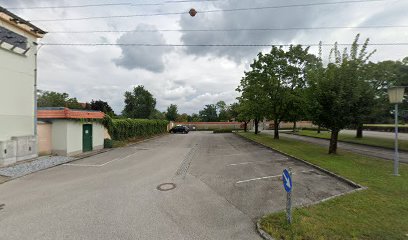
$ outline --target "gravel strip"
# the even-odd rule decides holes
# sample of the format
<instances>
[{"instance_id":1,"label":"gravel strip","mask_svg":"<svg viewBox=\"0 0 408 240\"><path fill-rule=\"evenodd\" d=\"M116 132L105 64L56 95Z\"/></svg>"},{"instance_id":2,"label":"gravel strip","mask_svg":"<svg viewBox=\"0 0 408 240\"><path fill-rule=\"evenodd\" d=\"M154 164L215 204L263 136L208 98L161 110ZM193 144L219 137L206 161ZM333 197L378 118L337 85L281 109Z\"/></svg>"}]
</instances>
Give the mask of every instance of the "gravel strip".
<instances>
[{"instance_id":1,"label":"gravel strip","mask_svg":"<svg viewBox=\"0 0 408 240\"><path fill-rule=\"evenodd\" d=\"M0 175L7 176L13 178L21 177L22 176L38 171L52 167L75 160L76 159L72 157L56 156L43 156L45 157L40 157L32 161L12 166L3 168L0 168Z\"/></svg>"}]
</instances>

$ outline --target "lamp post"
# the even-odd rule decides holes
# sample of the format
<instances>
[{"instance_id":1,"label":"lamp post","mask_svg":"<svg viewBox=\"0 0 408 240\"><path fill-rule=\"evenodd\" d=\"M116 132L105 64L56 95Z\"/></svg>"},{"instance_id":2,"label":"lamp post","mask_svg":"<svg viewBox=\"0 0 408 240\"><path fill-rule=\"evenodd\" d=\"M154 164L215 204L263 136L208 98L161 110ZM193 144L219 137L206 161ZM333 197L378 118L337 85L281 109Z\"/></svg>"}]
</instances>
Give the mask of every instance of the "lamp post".
<instances>
[{"instance_id":1,"label":"lamp post","mask_svg":"<svg viewBox=\"0 0 408 240\"><path fill-rule=\"evenodd\" d=\"M399 86L389 87L388 92L389 100L391 104L395 104L395 142L394 163L394 175L396 176L400 175L398 173L399 160L398 145L398 104L403 102L401 101L403 101L405 87L401 86Z\"/></svg>"}]
</instances>

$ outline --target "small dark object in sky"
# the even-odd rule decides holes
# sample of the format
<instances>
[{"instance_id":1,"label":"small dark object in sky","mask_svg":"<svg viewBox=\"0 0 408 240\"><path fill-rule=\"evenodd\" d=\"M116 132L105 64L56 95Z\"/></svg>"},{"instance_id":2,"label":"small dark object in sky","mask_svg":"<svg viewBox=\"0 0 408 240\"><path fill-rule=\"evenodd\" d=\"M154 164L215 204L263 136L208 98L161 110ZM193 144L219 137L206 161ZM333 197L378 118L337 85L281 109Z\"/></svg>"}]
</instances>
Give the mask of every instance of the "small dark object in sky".
<instances>
[{"instance_id":1,"label":"small dark object in sky","mask_svg":"<svg viewBox=\"0 0 408 240\"><path fill-rule=\"evenodd\" d=\"M197 11L193 8L191 8L189 12L190 16L193 17L197 14Z\"/></svg>"}]
</instances>

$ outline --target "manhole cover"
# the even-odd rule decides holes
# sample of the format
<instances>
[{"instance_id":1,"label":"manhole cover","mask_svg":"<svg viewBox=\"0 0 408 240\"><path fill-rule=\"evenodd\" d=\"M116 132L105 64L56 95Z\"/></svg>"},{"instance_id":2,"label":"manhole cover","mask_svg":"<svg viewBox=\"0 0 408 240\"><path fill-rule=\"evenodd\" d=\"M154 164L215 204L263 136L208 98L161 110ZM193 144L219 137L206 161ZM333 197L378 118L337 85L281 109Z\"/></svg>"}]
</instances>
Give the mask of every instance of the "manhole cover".
<instances>
[{"instance_id":1,"label":"manhole cover","mask_svg":"<svg viewBox=\"0 0 408 240\"><path fill-rule=\"evenodd\" d=\"M162 191L168 191L172 190L176 188L176 184L172 183L165 183L161 184L157 186L157 190Z\"/></svg>"}]
</instances>

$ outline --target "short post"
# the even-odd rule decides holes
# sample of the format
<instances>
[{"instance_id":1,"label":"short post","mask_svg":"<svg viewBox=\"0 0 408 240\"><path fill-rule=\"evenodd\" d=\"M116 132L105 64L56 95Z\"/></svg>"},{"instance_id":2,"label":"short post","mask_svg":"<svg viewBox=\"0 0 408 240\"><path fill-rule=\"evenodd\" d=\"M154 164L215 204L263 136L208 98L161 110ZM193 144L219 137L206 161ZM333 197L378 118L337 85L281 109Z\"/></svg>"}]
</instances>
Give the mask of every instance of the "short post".
<instances>
[{"instance_id":1,"label":"short post","mask_svg":"<svg viewBox=\"0 0 408 240\"><path fill-rule=\"evenodd\" d=\"M286 190L287 194L286 211L288 225L292 223L292 197L291 195L293 186L292 183L292 172L290 167L288 170L286 168L283 172L282 176L284 188Z\"/></svg>"}]
</instances>

